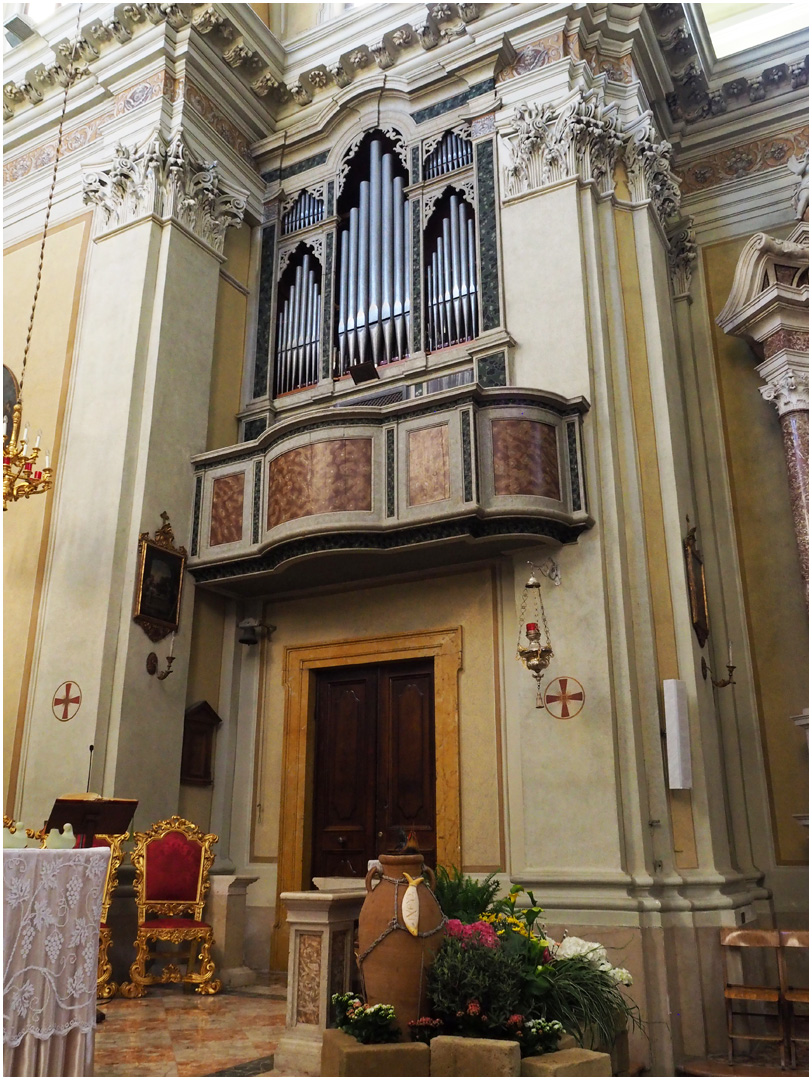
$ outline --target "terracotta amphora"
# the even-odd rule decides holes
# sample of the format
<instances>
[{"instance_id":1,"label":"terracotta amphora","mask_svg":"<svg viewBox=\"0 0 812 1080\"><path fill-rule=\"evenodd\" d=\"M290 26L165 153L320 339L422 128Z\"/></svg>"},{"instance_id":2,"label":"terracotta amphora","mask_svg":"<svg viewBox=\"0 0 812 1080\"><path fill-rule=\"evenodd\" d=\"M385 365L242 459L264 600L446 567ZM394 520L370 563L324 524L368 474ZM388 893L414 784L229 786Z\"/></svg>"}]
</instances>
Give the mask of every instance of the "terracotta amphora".
<instances>
[{"instance_id":1,"label":"terracotta amphora","mask_svg":"<svg viewBox=\"0 0 812 1080\"><path fill-rule=\"evenodd\" d=\"M445 936L445 919L433 892L435 881L433 872L423 864L422 854L417 852L398 855L379 855L384 872L374 867L366 876L367 895L359 917L359 950L358 961L367 1004L389 1004L394 1006L401 1042L410 1040L409 1022L427 1014L427 973ZM421 882L410 888L409 879ZM372 883L375 877L380 879L374 890Z\"/></svg>"}]
</instances>

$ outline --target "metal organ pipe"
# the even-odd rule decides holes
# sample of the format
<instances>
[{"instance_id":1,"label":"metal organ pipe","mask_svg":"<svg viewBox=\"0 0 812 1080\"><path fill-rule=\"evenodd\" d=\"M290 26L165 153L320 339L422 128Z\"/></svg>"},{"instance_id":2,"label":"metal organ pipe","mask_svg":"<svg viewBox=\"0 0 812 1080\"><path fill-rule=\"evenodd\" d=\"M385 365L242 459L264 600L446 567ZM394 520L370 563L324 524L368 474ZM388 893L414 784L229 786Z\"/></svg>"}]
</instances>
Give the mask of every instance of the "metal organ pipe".
<instances>
[{"instance_id":1,"label":"metal organ pipe","mask_svg":"<svg viewBox=\"0 0 812 1080\"><path fill-rule=\"evenodd\" d=\"M341 231L339 239L338 320L338 372L344 375L352 365L366 361L381 365L408 356L410 304L410 256L408 242L408 203L404 195L404 179L397 174L394 155L384 152L383 141L375 139L370 144L369 179L360 182L358 206L351 208L348 223Z\"/></svg>"},{"instance_id":2,"label":"metal organ pipe","mask_svg":"<svg viewBox=\"0 0 812 1080\"><path fill-rule=\"evenodd\" d=\"M433 351L474 338L477 334L477 292L475 235L473 211L464 199L453 192L448 199L437 227L433 247L427 254L427 322L429 351Z\"/></svg>"},{"instance_id":3,"label":"metal organ pipe","mask_svg":"<svg viewBox=\"0 0 812 1080\"><path fill-rule=\"evenodd\" d=\"M278 395L318 382L318 362L321 307L320 288L317 265L311 253L305 252L296 266L293 276L283 300L281 296L277 331L274 393Z\"/></svg>"}]
</instances>

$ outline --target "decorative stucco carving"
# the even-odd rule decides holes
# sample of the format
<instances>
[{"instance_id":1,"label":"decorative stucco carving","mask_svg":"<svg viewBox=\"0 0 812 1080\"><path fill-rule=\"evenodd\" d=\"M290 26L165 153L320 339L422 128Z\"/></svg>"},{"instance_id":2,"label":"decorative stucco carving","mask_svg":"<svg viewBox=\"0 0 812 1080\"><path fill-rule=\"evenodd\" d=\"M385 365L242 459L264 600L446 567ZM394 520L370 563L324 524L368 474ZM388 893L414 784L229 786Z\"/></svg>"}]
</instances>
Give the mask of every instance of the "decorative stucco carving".
<instances>
[{"instance_id":1,"label":"decorative stucco carving","mask_svg":"<svg viewBox=\"0 0 812 1080\"><path fill-rule=\"evenodd\" d=\"M809 410L809 375L808 368L784 365L783 369L770 377L765 385L759 388L761 394L764 400L774 404L780 417L789 412Z\"/></svg>"},{"instance_id":2,"label":"decorative stucco carving","mask_svg":"<svg viewBox=\"0 0 812 1080\"><path fill-rule=\"evenodd\" d=\"M632 200L638 202L650 201L663 224L677 213L680 203L679 181L671 168L672 146L665 140L658 140L656 132L651 122L651 113L646 113L636 122L628 133L625 142L624 157Z\"/></svg>"},{"instance_id":3,"label":"decorative stucco carving","mask_svg":"<svg viewBox=\"0 0 812 1080\"><path fill-rule=\"evenodd\" d=\"M423 140L422 148L423 160L424 164L449 130L458 135L466 141L470 141L472 136L471 129L471 122L466 120L449 129L445 129Z\"/></svg>"},{"instance_id":4,"label":"decorative stucco carving","mask_svg":"<svg viewBox=\"0 0 812 1080\"><path fill-rule=\"evenodd\" d=\"M455 180L453 184L441 184L433 190L424 194L422 202L422 227L426 227L437 203L446 191L450 188L463 196L470 206L474 207L474 181L472 177L466 180Z\"/></svg>"},{"instance_id":5,"label":"decorative stucco carving","mask_svg":"<svg viewBox=\"0 0 812 1080\"><path fill-rule=\"evenodd\" d=\"M692 216L677 222L669 231L669 245L668 256L673 292L676 298L689 294L694 263L697 258L697 246L694 227L694 221Z\"/></svg>"},{"instance_id":6,"label":"decorative stucco carving","mask_svg":"<svg viewBox=\"0 0 812 1080\"><path fill-rule=\"evenodd\" d=\"M233 37L233 27L223 16L215 11L213 7L208 7L192 16L192 24L201 34L207 34L217 30L227 41Z\"/></svg>"},{"instance_id":7,"label":"decorative stucco carving","mask_svg":"<svg viewBox=\"0 0 812 1080\"><path fill-rule=\"evenodd\" d=\"M216 162L199 162L189 149L182 131L178 131L169 142L157 131L141 146L131 149L120 144L116 147L114 161L109 169L86 173L83 179L84 201L97 207L97 236L152 214L163 220L175 220L218 253L222 253L226 229L241 225L246 207L246 196L222 191Z\"/></svg>"},{"instance_id":8,"label":"decorative stucco carving","mask_svg":"<svg viewBox=\"0 0 812 1080\"><path fill-rule=\"evenodd\" d=\"M800 158L794 155L787 161L787 166L797 179L792 198L796 219L803 220L808 211L809 205L809 151L808 146Z\"/></svg>"},{"instance_id":9,"label":"decorative stucco carving","mask_svg":"<svg viewBox=\"0 0 812 1080\"><path fill-rule=\"evenodd\" d=\"M280 246L278 256L277 282L280 280L294 252L299 248L300 244L304 243L305 249L311 252L322 266L323 265L324 249L324 236L312 236L305 241L299 240L291 241Z\"/></svg>"},{"instance_id":10,"label":"decorative stucco carving","mask_svg":"<svg viewBox=\"0 0 812 1080\"><path fill-rule=\"evenodd\" d=\"M584 182L595 182L601 194L612 190L614 165L624 143L615 105L606 106L598 93L594 91L580 92L561 105L522 105L515 110L511 125L501 132L511 152L505 172L505 190L508 197L536 189L553 182L577 176Z\"/></svg>"}]
</instances>

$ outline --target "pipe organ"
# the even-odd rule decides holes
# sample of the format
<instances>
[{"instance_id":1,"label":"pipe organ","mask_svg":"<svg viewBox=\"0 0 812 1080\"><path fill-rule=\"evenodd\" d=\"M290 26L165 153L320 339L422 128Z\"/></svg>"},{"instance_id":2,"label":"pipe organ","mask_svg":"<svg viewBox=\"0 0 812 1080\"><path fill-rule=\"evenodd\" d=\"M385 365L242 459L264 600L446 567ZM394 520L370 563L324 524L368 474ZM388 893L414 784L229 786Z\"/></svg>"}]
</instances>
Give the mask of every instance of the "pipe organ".
<instances>
[{"instance_id":1,"label":"pipe organ","mask_svg":"<svg viewBox=\"0 0 812 1080\"><path fill-rule=\"evenodd\" d=\"M282 217L282 234L286 235L322 221L324 217L324 204L323 200L306 191L302 191L290 209Z\"/></svg>"},{"instance_id":2,"label":"pipe organ","mask_svg":"<svg viewBox=\"0 0 812 1080\"><path fill-rule=\"evenodd\" d=\"M376 139L370 143L369 179L360 181L357 205L351 207L347 224L339 233L338 272L338 344L337 375L344 375L353 364L371 361L377 366L409 356L411 304L410 300L411 260L408 201L404 195L404 178L398 174L395 155L383 152L383 141Z\"/></svg>"},{"instance_id":3,"label":"pipe organ","mask_svg":"<svg viewBox=\"0 0 812 1080\"><path fill-rule=\"evenodd\" d=\"M439 143L426 159L424 165L424 178L428 180L470 165L473 161L473 151L471 141L462 137L454 132L446 132Z\"/></svg>"},{"instance_id":4,"label":"pipe organ","mask_svg":"<svg viewBox=\"0 0 812 1080\"><path fill-rule=\"evenodd\" d=\"M274 394L278 395L316 383L318 379L318 364L321 321L321 294L320 269L317 262L310 252L303 252L295 262L295 270L290 270L286 287L284 281L279 293L274 383Z\"/></svg>"},{"instance_id":5,"label":"pipe organ","mask_svg":"<svg viewBox=\"0 0 812 1080\"><path fill-rule=\"evenodd\" d=\"M428 240L426 246L427 323L429 352L455 344L473 339L477 334L477 308L476 245L473 209L457 193L451 193L435 213L434 243Z\"/></svg>"}]
</instances>

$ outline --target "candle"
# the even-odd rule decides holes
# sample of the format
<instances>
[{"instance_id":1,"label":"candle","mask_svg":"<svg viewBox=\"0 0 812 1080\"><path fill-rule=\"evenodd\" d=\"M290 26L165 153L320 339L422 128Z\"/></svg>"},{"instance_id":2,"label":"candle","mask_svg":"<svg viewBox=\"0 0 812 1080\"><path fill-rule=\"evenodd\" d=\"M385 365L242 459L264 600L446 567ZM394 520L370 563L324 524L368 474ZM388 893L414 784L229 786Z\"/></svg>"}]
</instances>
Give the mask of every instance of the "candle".
<instances>
[{"instance_id":1,"label":"candle","mask_svg":"<svg viewBox=\"0 0 812 1080\"><path fill-rule=\"evenodd\" d=\"M733 662L732 643L730 640L728 643L728 666L733 667Z\"/></svg>"},{"instance_id":2,"label":"candle","mask_svg":"<svg viewBox=\"0 0 812 1080\"><path fill-rule=\"evenodd\" d=\"M35 471L34 474L34 479L39 481L42 477L42 472L40 471Z\"/></svg>"},{"instance_id":3,"label":"candle","mask_svg":"<svg viewBox=\"0 0 812 1080\"><path fill-rule=\"evenodd\" d=\"M527 623L526 628L527 632L529 633L533 631L538 631L538 624L534 622L530 622L532 623Z\"/></svg>"},{"instance_id":4,"label":"candle","mask_svg":"<svg viewBox=\"0 0 812 1080\"><path fill-rule=\"evenodd\" d=\"M7 436L8 419L6 415L4 415L3 420L3 438L5 439Z\"/></svg>"},{"instance_id":5,"label":"candle","mask_svg":"<svg viewBox=\"0 0 812 1080\"><path fill-rule=\"evenodd\" d=\"M45 454L45 467L47 470L50 466L50 451L46 451Z\"/></svg>"},{"instance_id":6,"label":"candle","mask_svg":"<svg viewBox=\"0 0 812 1080\"><path fill-rule=\"evenodd\" d=\"M29 430L29 426L27 422L26 424L23 433L23 442L27 441L28 432Z\"/></svg>"},{"instance_id":7,"label":"candle","mask_svg":"<svg viewBox=\"0 0 812 1080\"><path fill-rule=\"evenodd\" d=\"M38 434L37 435L36 440L34 446L35 449L39 448L42 434L41 430L36 433Z\"/></svg>"},{"instance_id":8,"label":"candle","mask_svg":"<svg viewBox=\"0 0 812 1080\"><path fill-rule=\"evenodd\" d=\"M174 631L171 636L169 658L174 658L174 649L175 637L176 635Z\"/></svg>"}]
</instances>

